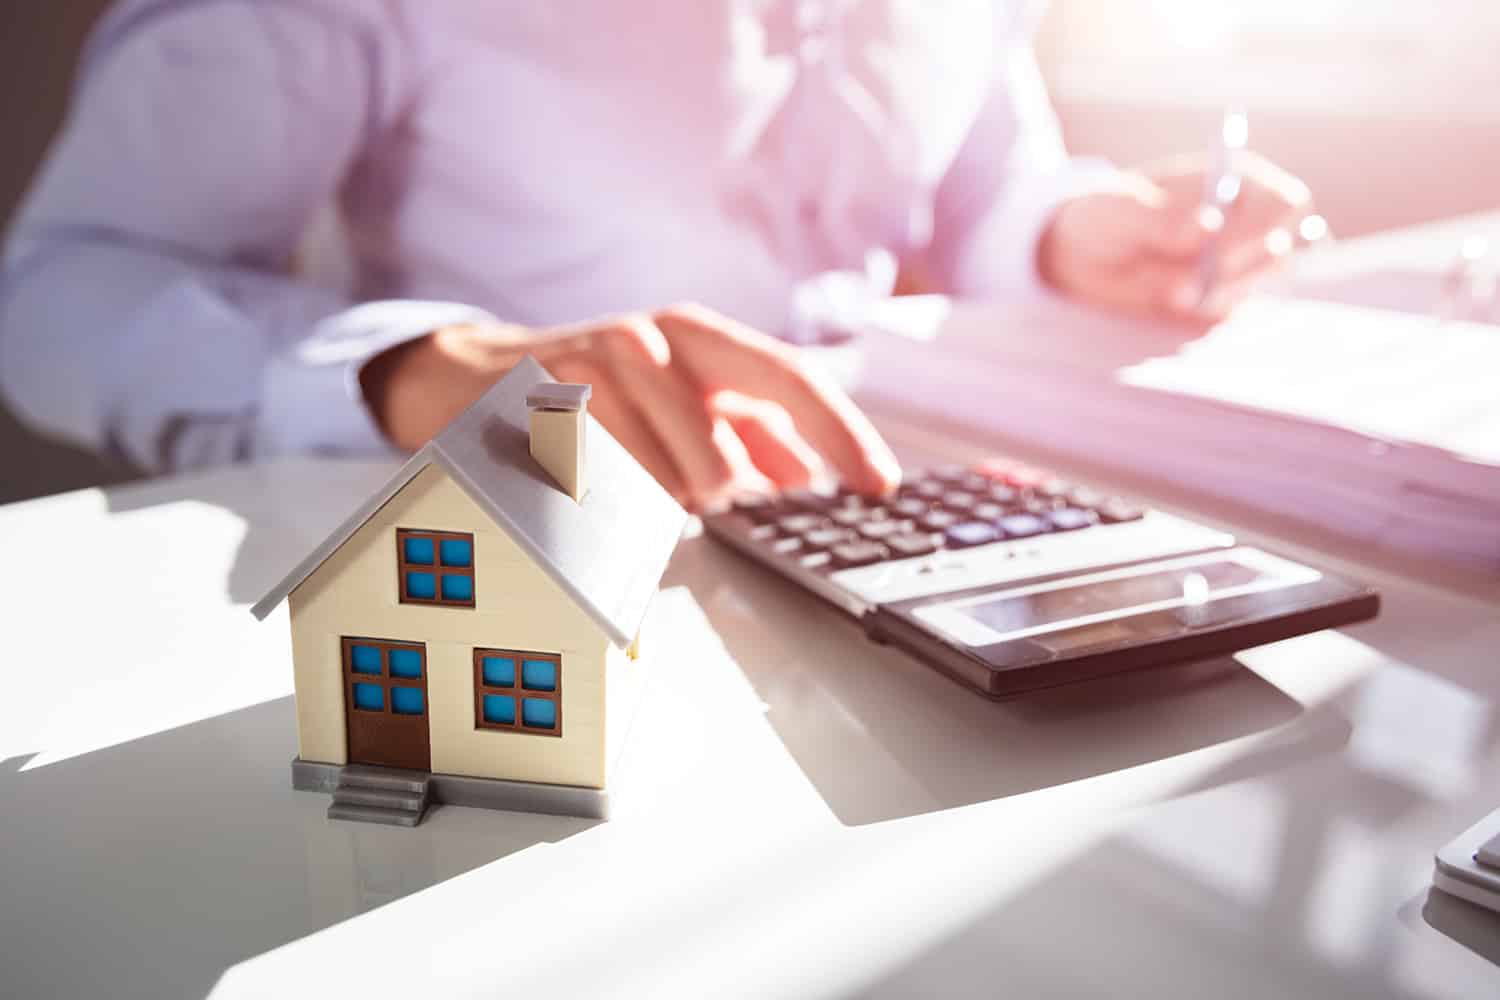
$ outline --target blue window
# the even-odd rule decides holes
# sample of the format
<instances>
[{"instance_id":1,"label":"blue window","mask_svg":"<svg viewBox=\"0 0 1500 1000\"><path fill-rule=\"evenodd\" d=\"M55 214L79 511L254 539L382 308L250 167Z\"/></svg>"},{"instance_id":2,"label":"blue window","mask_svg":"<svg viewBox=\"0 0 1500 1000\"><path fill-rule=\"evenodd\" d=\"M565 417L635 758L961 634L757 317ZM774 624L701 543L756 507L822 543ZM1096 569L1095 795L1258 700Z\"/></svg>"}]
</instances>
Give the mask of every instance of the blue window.
<instances>
[{"instance_id":1,"label":"blue window","mask_svg":"<svg viewBox=\"0 0 1500 1000\"><path fill-rule=\"evenodd\" d=\"M474 543L472 534L399 528L397 533L399 597L402 603L419 603L468 608L475 607Z\"/></svg>"},{"instance_id":2,"label":"blue window","mask_svg":"<svg viewBox=\"0 0 1500 1000\"><path fill-rule=\"evenodd\" d=\"M537 728L552 729L556 723L556 702L549 699L538 699L529 697L523 699L523 721L526 726Z\"/></svg>"},{"instance_id":3,"label":"blue window","mask_svg":"<svg viewBox=\"0 0 1500 1000\"><path fill-rule=\"evenodd\" d=\"M381 675L380 649L374 646L364 645L353 645L351 649L351 667L354 672L363 674L376 675Z\"/></svg>"},{"instance_id":4,"label":"blue window","mask_svg":"<svg viewBox=\"0 0 1500 1000\"><path fill-rule=\"evenodd\" d=\"M554 691L556 687L556 663L550 660L526 659L523 664L522 686L528 690L545 691Z\"/></svg>"},{"instance_id":5,"label":"blue window","mask_svg":"<svg viewBox=\"0 0 1500 1000\"><path fill-rule=\"evenodd\" d=\"M341 644L349 711L394 714L408 716L426 715L425 693L425 646L418 643L362 637L342 637Z\"/></svg>"},{"instance_id":6,"label":"blue window","mask_svg":"<svg viewBox=\"0 0 1500 1000\"><path fill-rule=\"evenodd\" d=\"M474 649L475 713L476 728L561 736L561 658L557 654L499 649Z\"/></svg>"},{"instance_id":7,"label":"blue window","mask_svg":"<svg viewBox=\"0 0 1500 1000\"><path fill-rule=\"evenodd\" d=\"M449 567L468 567L472 565L472 541L464 538L443 538L440 542L440 553L442 565Z\"/></svg>"},{"instance_id":8,"label":"blue window","mask_svg":"<svg viewBox=\"0 0 1500 1000\"><path fill-rule=\"evenodd\" d=\"M471 576L455 574L443 574L442 579L442 596L444 601L459 602L472 602L473 596L473 580Z\"/></svg>"},{"instance_id":9,"label":"blue window","mask_svg":"<svg viewBox=\"0 0 1500 1000\"><path fill-rule=\"evenodd\" d=\"M482 666L482 682L484 686L497 687L515 687L515 661L514 657L490 656L482 656L481 660Z\"/></svg>"},{"instance_id":10,"label":"blue window","mask_svg":"<svg viewBox=\"0 0 1500 1000\"><path fill-rule=\"evenodd\" d=\"M401 678L420 678L422 671L422 654L419 650L412 648L391 648L388 652L390 676Z\"/></svg>"},{"instance_id":11,"label":"blue window","mask_svg":"<svg viewBox=\"0 0 1500 1000\"><path fill-rule=\"evenodd\" d=\"M370 683L358 682L353 685L355 708L362 710L379 712L384 710L384 691L381 685Z\"/></svg>"},{"instance_id":12,"label":"blue window","mask_svg":"<svg viewBox=\"0 0 1500 1000\"><path fill-rule=\"evenodd\" d=\"M494 725L513 726L516 720L515 701L513 697L485 694L482 699L483 707L483 720L487 723Z\"/></svg>"},{"instance_id":13,"label":"blue window","mask_svg":"<svg viewBox=\"0 0 1500 1000\"><path fill-rule=\"evenodd\" d=\"M391 690L391 708L394 713L409 715L421 715L424 710L424 696L421 688L393 686Z\"/></svg>"},{"instance_id":14,"label":"blue window","mask_svg":"<svg viewBox=\"0 0 1500 1000\"><path fill-rule=\"evenodd\" d=\"M409 535L403 538L403 555L405 562L423 565L432 565L434 561L434 541L431 537L416 535Z\"/></svg>"}]
</instances>

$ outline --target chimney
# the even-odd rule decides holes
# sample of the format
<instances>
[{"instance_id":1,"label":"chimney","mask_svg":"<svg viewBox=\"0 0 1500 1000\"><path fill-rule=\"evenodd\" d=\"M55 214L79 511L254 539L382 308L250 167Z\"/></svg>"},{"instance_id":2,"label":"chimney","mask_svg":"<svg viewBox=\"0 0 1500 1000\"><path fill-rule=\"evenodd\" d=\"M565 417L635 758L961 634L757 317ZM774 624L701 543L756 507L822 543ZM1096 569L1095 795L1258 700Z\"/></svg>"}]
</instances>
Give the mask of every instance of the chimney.
<instances>
[{"instance_id":1,"label":"chimney","mask_svg":"<svg viewBox=\"0 0 1500 1000\"><path fill-rule=\"evenodd\" d=\"M574 502L580 502L586 490L586 404L592 392L589 384L539 383L528 392L526 400L530 413L530 454Z\"/></svg>"}]
</instances>

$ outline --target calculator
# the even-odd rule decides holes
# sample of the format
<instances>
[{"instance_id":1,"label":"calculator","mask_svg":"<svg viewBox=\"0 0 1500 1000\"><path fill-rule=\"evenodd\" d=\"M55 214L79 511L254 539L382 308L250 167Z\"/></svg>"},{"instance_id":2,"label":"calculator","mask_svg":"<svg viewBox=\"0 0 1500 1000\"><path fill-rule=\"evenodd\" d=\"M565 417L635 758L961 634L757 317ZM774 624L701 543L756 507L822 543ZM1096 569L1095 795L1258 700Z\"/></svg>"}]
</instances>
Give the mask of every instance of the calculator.
<instances>
[{"instance_id":1,"label":"calculator","mask_svg":"<svg viewBox=\"0 0 1500 1000\"><path fill-rule=\"evenodd\" d=\"M971 465L950 465L908 473L892 497L874 499L834 486L742 497L704 518L706 532L855 619L871 640L896 646L987 697L1000 699L1122 672L1181 663L1372 618L1379 612L1379 595L1369 588L1238 541L1232 535L1063 478L1023 462L995 456Z\"/></svg>"}]
</instances>

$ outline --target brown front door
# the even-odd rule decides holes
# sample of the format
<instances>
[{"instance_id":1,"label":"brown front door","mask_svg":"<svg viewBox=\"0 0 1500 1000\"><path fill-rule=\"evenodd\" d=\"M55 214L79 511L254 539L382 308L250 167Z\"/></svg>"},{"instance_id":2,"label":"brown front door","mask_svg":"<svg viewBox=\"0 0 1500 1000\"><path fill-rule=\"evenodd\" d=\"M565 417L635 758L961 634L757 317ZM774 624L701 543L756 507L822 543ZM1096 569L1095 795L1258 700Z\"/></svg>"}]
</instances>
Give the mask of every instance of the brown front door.
<instances>
[{"instance_id":1,"label":"brown front door","mask_svg":"<svg viewBox=\"0 0 1500 1000\"><path fill-rule=\"evenodd\" d=\"M427 771L430 767L430 751L426 657L424 644L343 636L341 646L347 726L348 761Z\"/></svg>"}]
</instances>

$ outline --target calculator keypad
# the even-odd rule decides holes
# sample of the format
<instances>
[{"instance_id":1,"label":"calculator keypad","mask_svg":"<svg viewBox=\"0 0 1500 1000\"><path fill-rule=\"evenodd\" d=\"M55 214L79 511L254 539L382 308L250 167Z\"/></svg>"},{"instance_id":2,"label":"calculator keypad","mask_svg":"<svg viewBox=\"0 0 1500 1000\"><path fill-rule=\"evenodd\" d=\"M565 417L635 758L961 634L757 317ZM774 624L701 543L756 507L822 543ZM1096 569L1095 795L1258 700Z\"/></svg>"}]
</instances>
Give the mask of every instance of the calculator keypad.
<instances>
[{"instance_id":1,"label":"calculator keypad","mask_svg":"<svg viewBox=\"0 0 1500 1000\"><path fill-rule=\"evenodd\" d=\"M734 511L751 521L750 538L776 555L798 561L804 568L829 571L930 555L944 549L959 549L1137 520L1144 516L1144 509L1128 501L1060 478L1047 470L1003 458L991 458L969 466L947 466L908 475L894 495L881 501L836 488L793 490L778 497L748 496L734 502Z\"/></svg>"}]
</instances>

